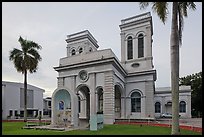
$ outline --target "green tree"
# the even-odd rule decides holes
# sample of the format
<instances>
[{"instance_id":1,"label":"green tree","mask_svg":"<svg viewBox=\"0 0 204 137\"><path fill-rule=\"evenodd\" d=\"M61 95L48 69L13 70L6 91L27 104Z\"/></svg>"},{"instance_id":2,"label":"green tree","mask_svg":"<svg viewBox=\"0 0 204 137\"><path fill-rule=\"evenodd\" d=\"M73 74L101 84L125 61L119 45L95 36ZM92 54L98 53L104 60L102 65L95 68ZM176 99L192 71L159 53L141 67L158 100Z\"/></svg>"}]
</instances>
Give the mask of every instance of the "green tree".
<instances>
[{"instance_id":1,"label":"green tree","mask_svg":"<svg viewBox=\"0 0 204 137\"><path fill-rule=\"evenodd\" d=\"M17 71L18 72L22 72L20 73L24 74L24 122L28 121L27 120L27 72L33 73L36 72L38 65L39 61L41 61L41 57L37 50L41 49L42 47L36 43L32 41L23 39L21 36L20 37L18 40L20 42L21 48L21 49L14 48L14 49L10 51L9 59L11 62L12 60Z\"/></svg>"},{"instance_id":2,"label":"green tree","mask_svg":"<svg viewBox=\"0 0 204 137\"><path fill-rule=\"evenodd\" d=\"M183 44L182 43L182 39L183 21L183 17L187 17L187 8L189 8L195 10L196 8L196 4L195 6L194 2L173 2L172 5L172 15L171 30L170 43L171 63L171 75L172 103L172 128L171 135L180 134L179 125L179 45ZM156 12L159 17L164 24L166 20L168 13L168 6L169 2L151 2L153 11ZM150 2L140 2L140 8L146 8L148 5L149 7Z\"/></svg>"},{"instance_id":3,"label":"green tree","mask_svg":"<svg viewBox=\"0 0 204 137\"><path fill-rule=\"evenodd\" d=\"M192 116L195 117L199 117L200 113L202 116L202 72L198 72L200 73L197 73L185 76L186 77L182 77L178 80L180 81L180 85L186 85L191 86L192 91L191 96L191 104Z\"/></svg>"}]
</instances>

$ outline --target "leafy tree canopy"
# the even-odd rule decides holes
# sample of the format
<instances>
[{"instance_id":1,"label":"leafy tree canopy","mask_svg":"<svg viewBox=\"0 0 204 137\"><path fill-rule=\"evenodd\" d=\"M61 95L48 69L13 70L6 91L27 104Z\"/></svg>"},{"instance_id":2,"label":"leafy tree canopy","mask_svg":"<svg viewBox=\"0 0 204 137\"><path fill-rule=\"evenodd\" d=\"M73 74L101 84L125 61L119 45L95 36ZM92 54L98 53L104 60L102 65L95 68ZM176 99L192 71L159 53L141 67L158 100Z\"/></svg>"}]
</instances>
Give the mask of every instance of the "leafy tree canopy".
<instances>
[{"instance_id":1,"label":"leafy tree canopy","mask_svg":"<svg viewBox=\"0 0 204 137\"><path fill-rule=\"evenodd\" d=\"M197 73L189 75L179 78L180 85L187 85L191 86L192 92L191 96L192 108L191 107L192 111L192 115L195 116L199 116L201 114L202 116L202 72L198 72L200 73Z\"/></svg>"}]
</instances>

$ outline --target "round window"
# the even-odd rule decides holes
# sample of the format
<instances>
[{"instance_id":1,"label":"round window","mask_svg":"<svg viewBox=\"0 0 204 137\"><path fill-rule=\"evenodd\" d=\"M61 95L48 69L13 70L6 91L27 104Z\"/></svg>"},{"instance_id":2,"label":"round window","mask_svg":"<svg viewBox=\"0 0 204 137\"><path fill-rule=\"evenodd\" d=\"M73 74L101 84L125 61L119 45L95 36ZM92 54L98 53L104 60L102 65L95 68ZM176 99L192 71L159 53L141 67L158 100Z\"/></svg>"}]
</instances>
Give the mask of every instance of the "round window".
<instances>
[{"instance_id":1,"label":"round window","mask_svg":"<svg viewBox=\"0 0 204 137\"><path fill-rule=\"evenodd\" d=\"M135 68L138 67L139 67L139 63L133 63L131 66Z\"/></svg>"},{"instance_id":2,"label":"round window","mask_svg":"<svg viewBox=\"0 0 204 137\"><path fill-rule=\"evenodd\" d=\"M79 76L80 80L84 81L88 80L88 76L87 71L83 70L79 72Z\"/></svg>"}]
</instances>

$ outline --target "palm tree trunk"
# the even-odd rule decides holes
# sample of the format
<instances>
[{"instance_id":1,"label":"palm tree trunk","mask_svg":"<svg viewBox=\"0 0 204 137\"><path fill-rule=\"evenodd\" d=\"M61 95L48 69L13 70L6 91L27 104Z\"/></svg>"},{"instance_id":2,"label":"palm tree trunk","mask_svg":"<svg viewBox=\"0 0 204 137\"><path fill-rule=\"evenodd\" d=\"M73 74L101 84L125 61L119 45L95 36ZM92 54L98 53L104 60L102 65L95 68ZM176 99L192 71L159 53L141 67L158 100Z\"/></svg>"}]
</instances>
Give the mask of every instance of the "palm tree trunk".
<instances>
[{"instance_id":1,"label":"palm tree trunk","mask_svg":"<svg viewBox=\"0 0 204 137\"><path fill-rule=\"evenodd\" d=\"M25 70L24 77L24 122L27 122L27 70Z\"/></svg>"},{"instance_id":2,"label":"palm tree trunk","mask_svg":"<svg viewBox=\"0 0 204 137\"><path fill-rule=\"evenodd\" d=\"M172 96L172 129L171 134L174 135L180 134L179 125L179 43L178 26L178 2L173 2L172 17L171 37L170 43L171 57L171 78Z\"/></svg>"}]
</instances>

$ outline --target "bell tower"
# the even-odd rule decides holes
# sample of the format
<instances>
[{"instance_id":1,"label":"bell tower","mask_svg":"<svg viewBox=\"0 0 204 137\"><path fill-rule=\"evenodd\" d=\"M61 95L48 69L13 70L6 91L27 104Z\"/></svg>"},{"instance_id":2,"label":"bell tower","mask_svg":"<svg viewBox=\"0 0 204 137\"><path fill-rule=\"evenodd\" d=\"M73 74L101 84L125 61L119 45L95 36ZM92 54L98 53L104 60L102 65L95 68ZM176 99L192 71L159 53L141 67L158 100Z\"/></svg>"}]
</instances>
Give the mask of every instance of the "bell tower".
<instances>
[{"instance_id":1,"label":"bell tower","mask_svg":"<svg viewBox=\"0 0 204 137\"><path fill-rule=\"evenodd\" d=\"M142 14L128 18L121 20L121 25L119 25L121 31L120 36L121 34L121 62L127 72L130 73L153 70L152 44L152 37L153 33L152 18L150 12L149 12Z\"/></svg>"},{"instance_id":2,"label":"bell tower","mask_svg":"<svg viewBox=\"0 0 204 137\"><path fill-rule=\"evenodd\" d=\"M95 51L97 51L98 46L99 47L96 40L88 30L84 30L84 31L79 32L69 35L67 35L67 40L66 38L67 46L67 57L75 56L76 55L85 54Z\"/></svg>"}]
</instances>

